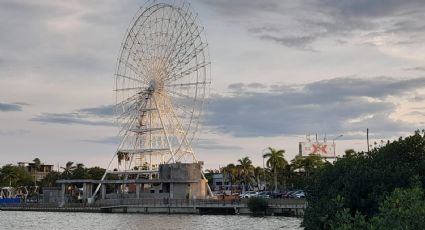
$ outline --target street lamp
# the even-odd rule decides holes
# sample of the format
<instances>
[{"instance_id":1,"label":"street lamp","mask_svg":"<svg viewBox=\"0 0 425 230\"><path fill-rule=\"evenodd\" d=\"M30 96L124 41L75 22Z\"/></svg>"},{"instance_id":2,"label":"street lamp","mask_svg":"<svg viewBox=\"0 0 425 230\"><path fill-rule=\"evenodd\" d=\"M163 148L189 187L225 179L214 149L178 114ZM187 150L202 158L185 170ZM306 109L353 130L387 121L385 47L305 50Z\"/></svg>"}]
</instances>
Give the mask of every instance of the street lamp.
<instances>
[{"instance_id":1,"label":"street lamp","mask_svg":"<svg viewBox=\"0 0 425 230\"><path fill-rule=\"evenodd\" d=\"M333 147L334 157L336 157L336 153L335 140L339 139L340 138L344 136L342 134L332 139L333 143Z\"/></svg>"}]
</instances>

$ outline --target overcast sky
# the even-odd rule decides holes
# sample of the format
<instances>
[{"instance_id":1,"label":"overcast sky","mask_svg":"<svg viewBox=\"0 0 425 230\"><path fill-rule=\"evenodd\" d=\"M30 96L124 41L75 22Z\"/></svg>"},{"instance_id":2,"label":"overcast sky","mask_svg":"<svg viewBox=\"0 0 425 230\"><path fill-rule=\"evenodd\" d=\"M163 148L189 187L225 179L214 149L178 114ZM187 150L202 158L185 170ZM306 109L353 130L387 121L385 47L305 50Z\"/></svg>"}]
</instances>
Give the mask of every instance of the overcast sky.
<instances>
[{"instance_id":1,"label":"overcast sky","mask_svg":"<svg viewBox=\"0 0 425 230\"><path fill-rule=\"evenodd\" d=\"M292 159L298 150L297 142L307 133L326 135L329 141L343 133L343 138L337 140L337 152L347 149L366 150L366 128L370 129L373 140L386 140L408 135L417 129L425 128L425 4L422 0L356 0L201 0L192 2L193 9L198 12L208 39L212 65L212 81L209 107L202 123L200 140L194 147L200 159L205 161L208 168L222 166L245 156L251 157L255 164L262 165L262 150L269 146L286 150L287 160ZM144 1L128 0L74 0L62 1L40 0L0 0L0 164L30 161L36 157L47 163L64 165L67 161L82 162L88 166L99 165L105 167L117 148L118 128L113 125L113 76L122 39L132 18Z\"/></svg>"}]
</instances>

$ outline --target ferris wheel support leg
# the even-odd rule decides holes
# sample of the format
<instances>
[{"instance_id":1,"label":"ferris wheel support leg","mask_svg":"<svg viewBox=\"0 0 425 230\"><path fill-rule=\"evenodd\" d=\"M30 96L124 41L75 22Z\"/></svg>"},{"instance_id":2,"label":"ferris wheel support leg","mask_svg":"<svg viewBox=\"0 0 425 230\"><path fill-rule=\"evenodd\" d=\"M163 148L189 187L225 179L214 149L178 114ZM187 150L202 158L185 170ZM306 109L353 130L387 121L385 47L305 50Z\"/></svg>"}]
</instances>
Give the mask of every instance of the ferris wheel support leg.
<instances>
[{"instance_id":1,"label":"ferris wheel support leg","mask_svg":"<svg viewBox=\"0 0 425 230\"><path fill-rule=\"evenodd\" d=\"M96 188L96 189L91 198L91 202L89 203L94 203L94 200L96 196L99 191L103 181L104 181L108 172L108 170L110 166L115 158L115 155L116 157L118 151L117 150L114 154L113 158L111 160L100 181L100 182Z\"/></svg>"},{"instance_id":2,"label":"ferris wheel support leg","mask_svg":"<svg viewBox=\"0 0 425 230\"><path fill-rule=\"evenodd\" d=\"M167 131L163 121L161 112L158 106L156 98L153 94L152 97L154 101L155 107L157 108L157 112L158 112L160 122L163 128L164 134L166 138L167 143L170 151L171 157L174 163L176 162L175 159L174 154L172 150L172 148Z\"/></svg>"},{"instance_id":3,"label":"ferris wheel support leg","mask_svg":"<svg viewBox=\"0 0 425 230\"><path fill-rule=\"evenodd\" d=\"M201 174L203 179L207 181L206 185L207 187L208 192L211 197L214 197L214 194L213 194L211 189L205 176L201 168Z\"/></svg>"},{"instance_id":4,"label":"ferris wheel support leg","mask_svg":"<svg viewBox=\"0 0 425 230\"><path fill-rule=\"evenodd\" d=\"M102 183L105 179L109 169L119 150L123 145L126 140L128 136L129 135L125 135L119 146L115 152L105 171L105 172L102 177L100 181L100 182L96 188L95 192L92 195L91 200L90 198L92 204L93 202L94 204L94 200L101 187ZM134 119L131 123L131 125L133 125L135 121Z\"/></svg>"},{"instance_id":5,"label":"ferris wheel support leg","mask_svg":"<svg viewBox=\"0 0 425 230\"><path fill-rule=\"evenodd\" d=\"M194 152L189 143L186 136L184 136L182 142L184 142L189 149L192 155L193 160L194 162L198 162L198 161L194 153ZM207 184L207 188L208 192L211 197L214 197L214 194L213 194L211 189L208 183ZM176 120L180 128L181 130L182 128L182 126L179 120L177 118ZM201 172L200 170L203 179L206 180L207 180L201 168ZM174 117L175 115L174 110L172 110L173 112ZM182 156L179 156L181 157L177 160L180 160Z\"/></svg>"}]
</instances>

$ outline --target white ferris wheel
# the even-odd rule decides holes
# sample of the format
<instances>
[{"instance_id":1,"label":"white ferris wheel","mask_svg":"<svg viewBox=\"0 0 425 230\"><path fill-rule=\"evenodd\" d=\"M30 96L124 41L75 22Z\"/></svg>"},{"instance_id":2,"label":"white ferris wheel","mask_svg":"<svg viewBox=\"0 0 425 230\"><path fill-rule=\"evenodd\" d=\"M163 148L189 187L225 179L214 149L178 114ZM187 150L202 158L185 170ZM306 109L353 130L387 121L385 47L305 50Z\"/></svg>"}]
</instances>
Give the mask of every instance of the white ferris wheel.
<instances>
[{"instance_id":1,"label":"white ferris wheel","mask_svg":"<svg viewBox=\"0 0 425 230\"><path fill-rule=\"evenodd\" d=\"M147 172L151 173L157 171L159 164L167 163L186 162L191 163L198 162L191 146L194 139L209 90L210 80L210 65L207 42L197 16L192 10L188 3L175 1L168 3L153 0L146 3L137 13L133 19L124 38L116 69L114 90L116 98L115 110L122 140L116 152L116 157L126 162L124 171L131 171L140 173Z\"/></svg>"}]
</instances>

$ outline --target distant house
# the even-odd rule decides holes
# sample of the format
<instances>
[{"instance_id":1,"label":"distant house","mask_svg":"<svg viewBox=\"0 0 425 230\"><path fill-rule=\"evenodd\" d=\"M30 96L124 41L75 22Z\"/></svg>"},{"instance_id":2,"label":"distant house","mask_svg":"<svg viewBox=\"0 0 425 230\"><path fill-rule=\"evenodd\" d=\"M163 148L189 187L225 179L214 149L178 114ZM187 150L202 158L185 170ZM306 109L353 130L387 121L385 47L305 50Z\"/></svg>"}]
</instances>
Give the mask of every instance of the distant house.
<instances>
[{"instance_id":1,"label":"distant house","mask_svg":"<svg viewBox=\"0 0 425 230\"><path fill-rule=\"evenodd\" d=\"M241 191L242 189L242 185L238 184L233 184L227 179L225 177L222 173L216 173L212 175L212 181L211 188L212 190L217 192L218 191L222 192L228 195L232 194L233 193L237 193Z\"/></svg>"},{"instance_id":2,"label":"distant house","mask_svg":"<svg viewBox=\"0 0 425 230\"><path fill-rule=\"evenodd\" d=\"M40 181L45 178L46 175L52 171L53 171L53 165L44 164L40 164L38 170L35 163L19 162L18 161L18 166L25 168L25 170L29 172L32 177L35 181Z\"/></svg>"},{"instance_id":3,"label":"distant house","mask_svg":"<svg viewBox=\"0 0 425 230\"><path fill-rule=\"evenodd\" d=\"M213 174L212 177L213 184L212 182L213 188L213 190L220 190L223 185L224 185L224 181L223 174L219 173L217 174Z\"/></svg>"}]
</instances>

